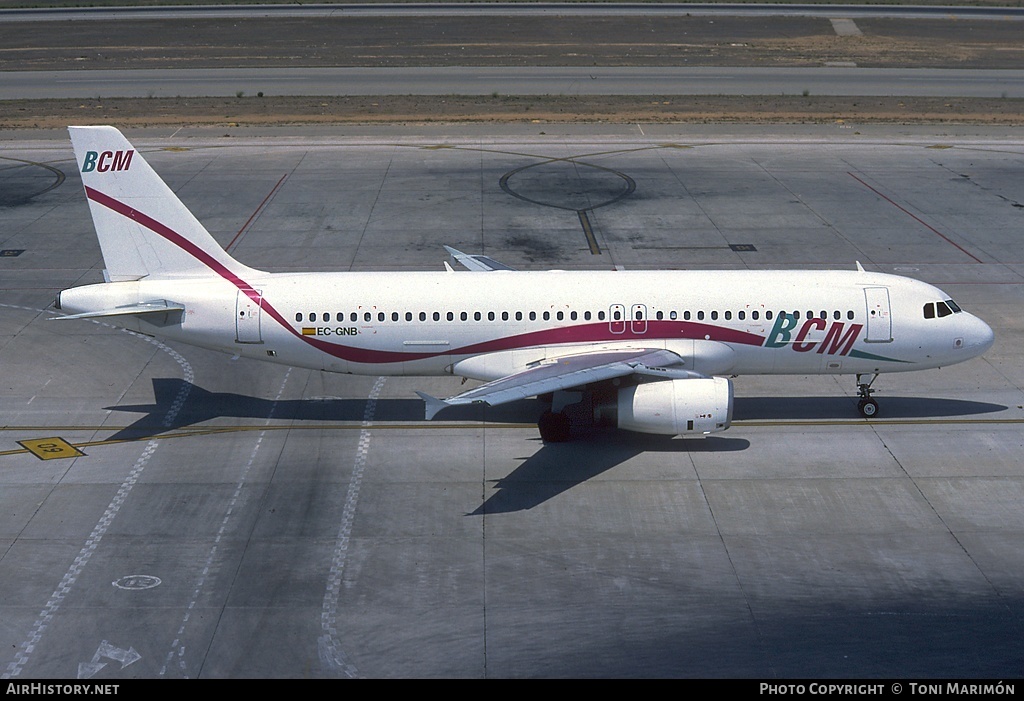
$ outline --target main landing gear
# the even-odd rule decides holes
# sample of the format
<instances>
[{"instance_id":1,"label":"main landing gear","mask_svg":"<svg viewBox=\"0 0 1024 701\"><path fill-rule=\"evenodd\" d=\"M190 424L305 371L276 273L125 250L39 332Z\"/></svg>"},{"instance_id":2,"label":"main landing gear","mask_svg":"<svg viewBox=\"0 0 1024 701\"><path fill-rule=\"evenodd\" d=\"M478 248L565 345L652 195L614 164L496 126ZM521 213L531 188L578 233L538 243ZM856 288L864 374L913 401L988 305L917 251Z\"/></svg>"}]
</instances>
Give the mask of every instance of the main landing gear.
<instances>
[{"instance_id":1,"label":"main landing gear","mask_svg":"<svg viewBox=\"0 0 1024 701\"><path fill-rule=\"evenodd\" d=\"M538 420L538 426L541 438L544 443L556 443L569 441L571 437L572 416L576 416L578 422L584 396L582 391L559 391L541 395L537 397L548 406Z\"/></svg>"},{"instance_id":2,"label":"main landing gear","mask_svg":"<svg viewBox=\"0 0 1024 701\"><path fill-rule=\"evenodd\" d=\"M570 420L568 415L563 412L555 412L548 410L541 415L538 421L538 426L541 438L544 443L549 443L564 442L570 440Z\"/></svg>"},{"instance_id":3,"label":"main landing gear","mask_svg":"<svg viewBox=\"0 0 1024 701\"><path fill-rule=\"evenodd\" d=\"M866 383L861 380L865 376L859 373L856 376L859 400L858 405L858 409L861 415L865 418L872 418L876 416L879 409L878 402L870 396L874 391L871 386L878 376L878 372L870 375L870 380Z\"/></svg>"}]
</instances>

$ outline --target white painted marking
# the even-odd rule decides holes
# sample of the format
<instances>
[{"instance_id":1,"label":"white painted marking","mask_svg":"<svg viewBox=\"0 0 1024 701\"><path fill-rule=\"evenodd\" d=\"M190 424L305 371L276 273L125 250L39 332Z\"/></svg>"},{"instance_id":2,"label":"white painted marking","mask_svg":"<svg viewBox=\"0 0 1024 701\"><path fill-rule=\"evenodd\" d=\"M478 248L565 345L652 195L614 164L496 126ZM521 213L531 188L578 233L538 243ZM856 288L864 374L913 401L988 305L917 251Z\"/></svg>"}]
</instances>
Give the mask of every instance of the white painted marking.
<instances>
[{"instance_id":1,"label":"white painted marking","mask_svg":"<svg viewBox=\"0 0 1024 701\"><path fill-rule=\"evenodd\" d=\"M832 19L830 20L835 32L839 36L862 36L862 32L857 26L853 19Z\"/></svg>"},{"instance_id":2,"label":"white painted marking","mask_svg":"<svg viewBox=\"0 0 1024 701\"><path fill-rule=\"evenodd\" d=\"M377 401L387 378L379 376L369 394L364 414L356 456L345 502L322 607L321 622L323 633L318 640L318 651L322 663L326 669L340 672L350 678L358 677L358 671L341 649L336 626L338 603L352 526L354 521L361 483L369 449L371 437L370 427L373 420Z\"/></svg>"},{"instance_id":3,"label":"white painted marking","mask_svg":"<svg viewBox=\"0 0 1024 701\"><path fill-rule=\"evenodd\" d=\"M223 518L194 589L178 631L159 674L164 677L176 656L178 670L184 678L188 678L185 656L186 648L183 640L192 611L196 606L213 566L220 545L242 493L248 475L251 470L266 434L266 430L261 430L258 435L248 460L242 470L233 493L229 501ZM267 416L268 423L273 417L290 376L292 368L287 369Z\"/></svg>"},{"instance_id":4,"label":"white painted marking","mask_svg":"<svg viewBox=\"0 0 1024 701\"><path fill-rule=\"evenodd\" d=\"M112 582L113 586L125 590L136 591L154 588L160 585L163 581L158 577L150 575L133 574L122 577Z\"/></svg>"},{"instance_id":5,"label":"white painted marking","mask_svg":"<svg viewBox=\"0 0 1024 701\"><path fill-rule=\"evenodd\" d=\"M7 679L19 676L30 660L32 654L38 647L43 635L83 570L88 563L158 446L158 441L151 439L135 463L80 551L40 612L26 639L18 648L14 659L0 678ZM182 369L184 382L174 403L163 419L162 426L169 428L173 423L192 386L194 374L191 366L184 357L158 340L128 331L120 330L155 346L170 355ZM14 305L0 304L0 306L50 314L55 312ZM92 320L92 322L113 329L111 325Z\"/></svg>"},{"instance_id":6,"label":"white painted marking","mask_svg":"<svg viewBox=\"0 0 1024 701\"><path fill-rule=\"evenodd\" d=\"M105 667L107 663L99 662L104 657L121 663L121 669L141 659L141 655L131 647L127 650L112 645L104 639L98 647L89 663L79 663L77 679L88 679Z\"/></svg>"}]
</instances>

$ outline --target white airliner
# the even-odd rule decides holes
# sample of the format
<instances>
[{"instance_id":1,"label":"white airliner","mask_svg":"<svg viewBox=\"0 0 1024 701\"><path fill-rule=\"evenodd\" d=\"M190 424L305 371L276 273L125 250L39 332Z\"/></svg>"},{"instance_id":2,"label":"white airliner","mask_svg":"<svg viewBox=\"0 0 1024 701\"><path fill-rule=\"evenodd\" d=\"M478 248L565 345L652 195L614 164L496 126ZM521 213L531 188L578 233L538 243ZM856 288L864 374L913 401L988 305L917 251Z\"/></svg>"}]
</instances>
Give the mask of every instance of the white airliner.
<instances>
[{"instance_id":1,"label":"white airliner","mask_svg":"<svg viewBox=\"0 0 1024 701\"><path fill-rule=\"evenodd\" d=\"M729 428L733 406L732 376L747 374L856 374L860 414L870 418L878 409L871 386L878 374L947 366L985 353L995 335L986 323L963 310L938 288L914 279L857 270L845 271L514 271L487 257L446 250L470 272L443 272L269 273L249 268L228 255L118 130L110 127L70 127L70 133L106 268L104 282L61 291L55 305L70 319L103 318L134 331L239 356L331 372L373 375L456 375L485 383L445 400L423 394L427 420L446 407L482 402L491 406L538 395L554 403L538 422L546 442L569 438L569 415L593 414L595 422L639 432L670 435L707 434ZM564 411L570 403L586 409Z\"/></svg>"}]
</instances>

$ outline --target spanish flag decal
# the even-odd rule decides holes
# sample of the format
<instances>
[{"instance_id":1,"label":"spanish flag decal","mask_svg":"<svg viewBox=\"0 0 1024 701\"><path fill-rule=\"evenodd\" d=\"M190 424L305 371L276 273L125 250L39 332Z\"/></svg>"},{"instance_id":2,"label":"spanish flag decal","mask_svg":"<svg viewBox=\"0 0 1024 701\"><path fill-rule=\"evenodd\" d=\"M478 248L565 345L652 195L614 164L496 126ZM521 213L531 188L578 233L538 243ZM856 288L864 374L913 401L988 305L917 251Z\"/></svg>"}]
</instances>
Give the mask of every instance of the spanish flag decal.
<instances>
[{"instance_id":1,"label":"spanish flag decal","mask_svg":"<svg viewBox=\"0 0 1024 701\"><path fill-rule=\"evenodd\" d=\"M316 329L313 327L303 327L302 330L302 335L306 336L307 335L316 335Z\"/></svg>"}]
</instances>

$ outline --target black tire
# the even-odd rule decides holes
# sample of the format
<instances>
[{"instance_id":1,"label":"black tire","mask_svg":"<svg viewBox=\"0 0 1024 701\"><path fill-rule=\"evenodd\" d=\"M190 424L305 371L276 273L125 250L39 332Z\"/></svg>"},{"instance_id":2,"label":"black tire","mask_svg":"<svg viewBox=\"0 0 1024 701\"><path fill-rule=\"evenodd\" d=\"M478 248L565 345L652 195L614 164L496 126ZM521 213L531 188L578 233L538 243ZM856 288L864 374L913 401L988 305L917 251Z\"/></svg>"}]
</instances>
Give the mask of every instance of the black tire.
<instances>
[{"instance_id":1,"label":"black tire","mask_svg":"<svg viewBox=\"0 0 1024 701\"><path fill-rule=\"evenodd\" d=\"M873 418L877 416L879 408L877 401L873 399L861 399L858 405L858 409L863 418Z\"/></svg>"},{"instance_id":2,"label":"black tire","mask_svg":"<svg viewBox=\"0 0 1024 701\"><path fill-rule=\"evenodd\" d=\"M555 443L568 441L570 437L570 421L568 416L562 412L557 413L549 411L545 411L541 416L538 422L538 426L542 441L546 443Z\"/></svg>"}]
</instances>

